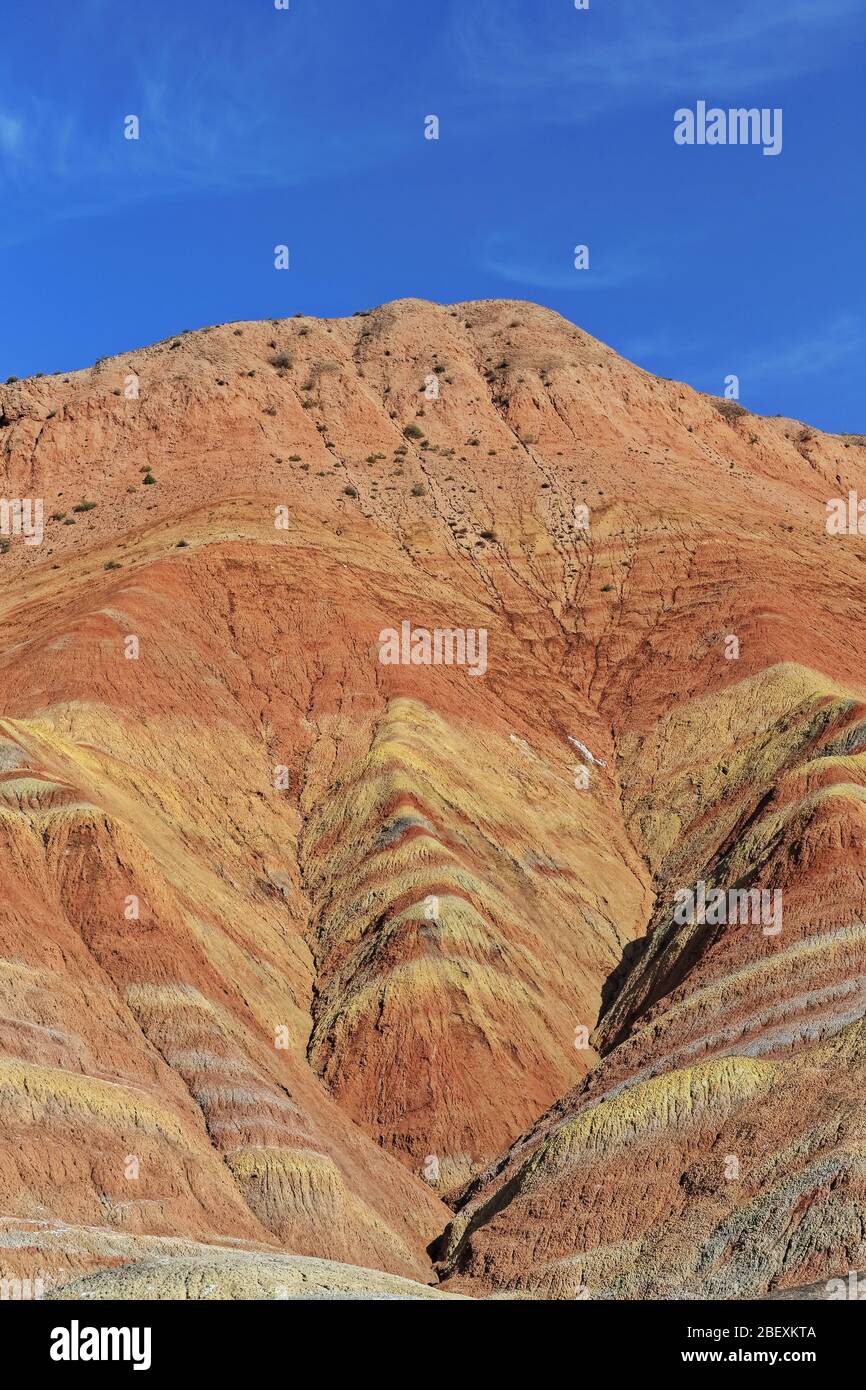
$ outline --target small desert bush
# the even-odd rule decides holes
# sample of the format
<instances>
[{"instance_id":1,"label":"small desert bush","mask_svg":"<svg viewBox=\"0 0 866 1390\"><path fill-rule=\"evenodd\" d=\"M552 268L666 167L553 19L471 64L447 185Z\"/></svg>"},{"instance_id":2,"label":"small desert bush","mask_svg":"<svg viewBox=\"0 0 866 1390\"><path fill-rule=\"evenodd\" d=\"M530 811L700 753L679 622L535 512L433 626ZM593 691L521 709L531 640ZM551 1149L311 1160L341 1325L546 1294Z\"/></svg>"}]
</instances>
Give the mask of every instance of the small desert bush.
<instances>
[{"instance_id":1,"label":"small desert bush","mask_svg":"<svg viewBox=\"0 0 866 1390\"><path fill-rule=\"evenodd\" d=\"M725 399L718 399L713 401L713 404L718 413L727 420L730 421L740 418L748 413L745 408L736 401Z\"/></svg>"}]
</instances>

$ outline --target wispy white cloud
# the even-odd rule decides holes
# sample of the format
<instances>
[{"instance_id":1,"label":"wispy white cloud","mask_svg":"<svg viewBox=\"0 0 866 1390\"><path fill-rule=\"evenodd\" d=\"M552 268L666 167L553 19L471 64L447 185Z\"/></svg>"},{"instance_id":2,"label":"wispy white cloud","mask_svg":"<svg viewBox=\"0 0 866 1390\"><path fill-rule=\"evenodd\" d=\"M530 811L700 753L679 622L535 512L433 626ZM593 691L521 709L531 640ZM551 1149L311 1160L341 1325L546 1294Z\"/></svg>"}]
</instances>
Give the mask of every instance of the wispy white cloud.
<instances>
[{"instance_id":1,"label":"wispy white cloud","mask_svg":"<svg viewBox=\"0 0 866 1390\"><path fill-rule=\"evenodd\" d=\"M784 377L803 377L820 374L847 364L855 364L861 369L866 340L866 325L848 313L841 314L797 338L746 360L741 370L742 377L757 380Z\"/></svg>"},{"instance_id":2,"label":"wispy white cloud","mask_svg":"<svg viewBox=\"0 0 866 1390\"><path fill-rule=\"evenodd\" d=\"M746 390L749 385L819 376L830 371L851 368L859 372L866 347L866 325L851 314L844 312L785 342L779 342L759 354L732 349L726 353L724 369L718 369L719 344L708 339L684 334L680 336L667 330L612 343L626 358L652 370L658 363L691 361L691 368L684 379L693 380L700 376L717 378L720 384L729 372L736 372Z\"/></svg>"},{"instance_id":3,"label":"wispy white cloud","mask_svg":"<svg viewBox=\"0 0 866 1390\"><path fill-rule=\"evenodd\" d=\"M4 111L0 111L0 151L7 156L14 156L20 148L23 135L23 122L18 118Z\"/></svg>"},{"instance_id":4,"label":"wispy white cloud","mask_svg":"<svg viewBox=\"0 0 866 1390\"><path fill-rule=\"evenodd\" d=\"M564 269L559 269L534 263L503 259L495 255L484 258L483 269L510 283L556 292L606 290L622 287L637 277L636 267L621 265L604 270L596 270L590 261L590 268L578 271L573 266L573 262L566 253L564 257Z\"/></svg>"},{"instance_id":5,"label":"wispy white cloud","mask_svg":"<svg viewBox=\"0 0 866 1390\"><path fill-rule=\"evenodd\" d=\"M513 284L555 292L607 291L664 279L684 239L661 239L646 234L639 242L605 241L603 246L595 241L589 248L589 267L578 270L574 265L576 246L566 244L551 246L549 236L523 230L493 233L487 238L479 257L481 268Z\"/></svg>"},{"instance_id":6,"label":"wispy white cloud","mask_svg":"<svg viewBox=\"0 0 866 1390\"><path fill-rule=\"evenodd\" d=\"M454 12L454 43L466 70L489 96L499 91L533 98L530 115L577 120L615 106L645 103L670 93L687 97L694 89L707 95L734 92L790 78L846 56L855 33L866 33L866 13L861 0L780 0L759 4L752 0L690 0L689 4L641 0L622 0L614 7L593 6L587 11L569 10L567 31L561 7L544 3L509 7L496 0L474 0ZM534 101L543 92L543 104Z\"/></svg>"},{"instance_id":7,"label":"wispy white cloud","mask_svg":"<svg viewBox=\"0 0 866 1390\"><path fill-rule=\"evenodd\" d=\"M391 156L401 140L401 128L370 122L362 140L330 118L328 102L317 105L294 99L295 90L309 91L341 75L326 70L334 49L323 41L322 26L295 24L288 44L283 13L245 14L224 33L216 26L203 32L201 5L195 14L172 8L170 42L160 24L118 24L106 0L84 0L54 38L65 55L63 87L59 89L46 79L36 90L16 69L9 53L0 53L0 174L5 195L0 203L0 244L9 245L54 222L89 215L156 198L302 186L314 180L347 174ZM140 118L140 139L125 140L122 125L127 114Z\"/></svg>"}]
</instances>

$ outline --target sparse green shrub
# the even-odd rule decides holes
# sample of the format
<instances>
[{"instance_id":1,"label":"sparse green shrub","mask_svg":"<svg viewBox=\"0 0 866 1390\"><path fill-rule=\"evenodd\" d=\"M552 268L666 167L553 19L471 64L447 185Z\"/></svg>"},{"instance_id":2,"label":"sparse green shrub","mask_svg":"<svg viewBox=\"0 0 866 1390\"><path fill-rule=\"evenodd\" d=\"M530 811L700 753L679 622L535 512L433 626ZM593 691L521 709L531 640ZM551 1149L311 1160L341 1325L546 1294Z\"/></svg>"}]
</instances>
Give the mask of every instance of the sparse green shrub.
<instances>
[{"instance_id":1,"label":"sparse green shrub","mask_svg":"<svg viewBox=\"0 0 866 1390\"><path fill-rule=\"evenodd\" d=\"M748 413L745 408L736 401L724 399L714 399L712 403L719 414L729 422L741 417Z\"/></svg>"}]
</instances>

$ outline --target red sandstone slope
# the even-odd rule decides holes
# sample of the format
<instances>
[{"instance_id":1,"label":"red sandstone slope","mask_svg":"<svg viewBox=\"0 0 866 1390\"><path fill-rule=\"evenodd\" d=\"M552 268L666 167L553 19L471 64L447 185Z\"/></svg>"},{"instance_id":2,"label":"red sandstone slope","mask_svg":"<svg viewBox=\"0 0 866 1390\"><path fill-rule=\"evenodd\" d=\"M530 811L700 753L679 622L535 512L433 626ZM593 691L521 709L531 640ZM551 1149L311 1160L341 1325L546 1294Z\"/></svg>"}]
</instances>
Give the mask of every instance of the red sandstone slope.
<instances>
[{"instance_id":1,"label":"red sandstone slope","mask_svg":"<svg viewBox=\"0 0 866 1390\"><path fill-rule=\"evenodd\" d=\"M547 1110L576 1123L617 1086L638 1110L603 1112L599 1142L579 1149L589 1189L548 1153L531 1189L502 1189L498 1162L474 1189L447 1244L462 1290L570 1291L544 1262L588 1260L577 1281L597 1291L652 1293L712 1282L691 1230L722 1242L720 1288L812 1276L856 1251L855 1227L828 1208L835 1243L804 1235L777 1267L759 1241L746 1278L727 1261L717 1210L681 1178L693 1169L751 1230L743 1189L716 1188L715 1154L735 1111L739 1154L767 1087L787 1096L787 1075L761 1069L804 1046L821 1087L825 1040L857 1022L859 785L857 710L862 539L826 535L825 502L861 481L863 445L730 411L682 386L648 376L545 309L492 302L445 308L407 300L346 321L285 320L207 329L71 374L0 387L0 448L6 497L45 497L45 544L12 539L2 565L3 1010L6 1130L0 1174L11 1247L33 1241L21 1268L76 1271L119 1260L118 1232L311 1255L427 1278L424 1248L449 1218L436 1196L484 1170L525 1130L549 1144ZM750 883L764 877L786 892L784 934L671 931L671 894L696 881ZM402 623L487 631L487 669L381 663L379 635ZM796 1146L804 1123L838 1126L847 1089L800 1117L781 1103L775 1147ZM58 1237L59 1223L102 1231L84 1256ZM575 1043L601 1012L602 1064ZM749 1201L763 1201L784 1168L752 1175ZM686 1233L664 1243L678 1201ZM804 958L817 998L800 999ZM639 1181L667 1155L659 1182Z\"/></svg>"}]
</instances>

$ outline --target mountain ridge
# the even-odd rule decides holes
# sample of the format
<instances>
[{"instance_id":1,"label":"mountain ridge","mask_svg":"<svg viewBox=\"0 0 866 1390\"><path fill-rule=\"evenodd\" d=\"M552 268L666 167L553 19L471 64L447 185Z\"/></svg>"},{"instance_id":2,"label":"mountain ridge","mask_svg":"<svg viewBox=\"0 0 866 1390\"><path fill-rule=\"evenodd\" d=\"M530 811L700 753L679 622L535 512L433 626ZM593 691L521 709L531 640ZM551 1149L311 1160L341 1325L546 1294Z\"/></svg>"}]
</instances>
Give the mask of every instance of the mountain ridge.
<instances>
[{"instance_id":1,"label":"mountain ridge","mask_svg":"<svg viewBox=\"0 0 866 1390\"><path fill-rule=\"evenodd\" d=\"M7 909L0 970L8 1132L0 1178L8 1222L4 1251L17 1274L63 1282L128 1264L116 1236L219 1244L367 1268L474 1296L671 1297L680 1288L750 1297L863 1267L855 1093L861 1051L857 921L863 913L860 638L863 537L827 535L826 502L862 484L863 444L750 412L637 369L553 312L513 300L443 306L407 299L347 320L283 319L199 329L76 372L0 386L3 495L45 499L44 544L13 536L0 562L1 814ZM697 932L672 922L673 894L698 882L784 890L785 924L779 942L742 923ZM487 632L487 668L383 664L380 634L403 623ZM757 1160L766 1086L781 1098L778 1121L764 1128L775 1162ZM799 1129L795 1058L801 1057L814 1133ZM757 1212L772 1211L786 1249L766 1246ZM77 1255L49 1235L68 1229L94 1230ZM852 1074L821 1098L840 1056ZM747 1179L723 1177L731 1153ZM550 1125L572 1136L560 1153Z\"/></svg>"}]
</instances>

